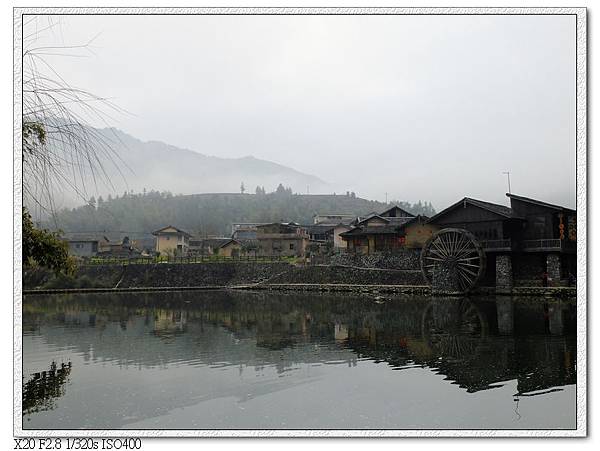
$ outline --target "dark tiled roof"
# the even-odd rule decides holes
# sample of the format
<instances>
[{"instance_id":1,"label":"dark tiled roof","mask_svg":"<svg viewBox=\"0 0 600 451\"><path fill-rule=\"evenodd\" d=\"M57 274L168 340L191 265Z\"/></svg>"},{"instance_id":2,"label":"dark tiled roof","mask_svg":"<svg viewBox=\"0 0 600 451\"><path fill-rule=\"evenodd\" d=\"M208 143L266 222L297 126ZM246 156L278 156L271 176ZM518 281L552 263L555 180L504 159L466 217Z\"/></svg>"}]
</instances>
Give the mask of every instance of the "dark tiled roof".
<instances>
[{"instance_id":1,"label":"dark tiled roof","mask_svg":"<svg viewBox=\"0 0 600 451\"><path fill-rule=\"evenodd\" d=\"M195 240L190 240L190 247L210 247L214 249L220 247L228 242L232 240L232 238L226 237L220 238L210 238Z\"/></svg>"},{"instance_id":2,"label":"dark tiled roof","mask_svg":"<svg viewBox=\"0 0 600 451\"><path fill-rule=\"evenodd\" d=\"M162 232L165 230L170 228L174 229L179 233L183 234L189 237L193 236L192 235L178 228L171 225L167 225L169 226L164 227L153 232L152 233L153 235L157 235L161 233L174 233L172 232Z\"/></svg>"},{"instance_id":3,"label":"dark tiled roof","mask_svg":"<svg viewBox=\"0 0 600 451\"><path fill-rule=\"evenodd\" d=\"M465 198L468 202L472 204L488 210L503 216L512 217L512 210L510 207L498 204L488 202L470 198Z\"/></svg>"},{"instance_id":4,"label":"dark tiled roof","mask_svg":"<svg viewBox=\"0 0 600 451\"><path fill-rule=\"evenodd\" d=\"M467 203L486 210L506 218L514 218L512 211L510 207L489 202L479 200L467 197L466 197L436 214L427 221L430 222L435 222L435 220L449 212L465 203Z\"/></svg>"},{"instance_id":5,"label":"dark tiled roof","mask_svg":"<svg viewBox=\"0 0 600 451\"><path fill-rule=\"evenodd\" d=\"M573 212L577 211L576 210L552 204L530 198L524 197L509 193L506 193L506 196L512 200L513 199L542 206L545 207L558 210L567 210Z\"/></svg>"},{"instance_id":6,"label":"dark tiled roof","mask_svg":"<svg viewBox=\"0 0 600 451\"><path fill-rule=\"evenodd\" d=\"M395 210L399 210L401 216L394 216L397 217L412 217L416 216L399 207L395 205L394 206L390 208L379 214L379 216L386 217L394 217L392 216L388 216L391 212Z\"/></svg>"}]
</instances>

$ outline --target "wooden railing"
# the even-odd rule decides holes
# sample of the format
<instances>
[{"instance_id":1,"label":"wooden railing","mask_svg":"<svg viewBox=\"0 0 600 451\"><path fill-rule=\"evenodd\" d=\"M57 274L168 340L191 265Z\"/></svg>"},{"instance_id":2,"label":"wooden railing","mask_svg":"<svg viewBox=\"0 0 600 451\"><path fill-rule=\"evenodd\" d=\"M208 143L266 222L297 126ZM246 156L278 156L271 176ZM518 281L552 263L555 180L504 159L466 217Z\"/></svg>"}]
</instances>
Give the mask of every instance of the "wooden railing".
<instances>
[{"instance_id":1,"label":"wooden railing","mask_svg":"<svg viewBox=\"0 0 600 451\"><path fill-rule=\"evenodd\" d=\"M542 251L553 250L557 251L566 250L575 250L575 242L571 241L564 240L558 239L537 239L535 240L523 240L523 249L526 251Z\"/></svg>"},{"instance_id":2,"label":"wooden railing","mask_svg":"<svg viewBox=\"0 0 600 451\"><path fill-rule=\"evenodd\" d=\"M511 250L512 246L511 239L499 239L497 240L487 240L481 241L481 245L486 251L499 250Z\"/></svg>"}]
</instances>

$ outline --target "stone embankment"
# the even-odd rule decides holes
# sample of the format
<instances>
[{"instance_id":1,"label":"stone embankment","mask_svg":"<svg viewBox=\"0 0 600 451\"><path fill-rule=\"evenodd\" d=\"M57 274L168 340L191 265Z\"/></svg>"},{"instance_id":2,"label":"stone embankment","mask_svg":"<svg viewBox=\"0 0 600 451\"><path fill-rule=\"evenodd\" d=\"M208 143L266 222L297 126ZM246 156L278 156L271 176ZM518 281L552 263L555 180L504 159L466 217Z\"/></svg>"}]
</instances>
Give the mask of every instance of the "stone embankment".
<instances>
[{"instance_id":1,"label":"stone embankment","mask_svg":"<svg viewBox=\"0 0 600 451\"><path fill-rule=\"evenodd\" d=\"M61 287L61 278L56 279L51 273L40 269L24 272L24 287L28 289L59 288L134 288L230 286L264 284L349 284L376 285L424 285L420 271L389 270L336 266L297 266L284 262L266 263L223 262L219 263L176 264L134 264L122 266L116 265L97 265L80 267L74 280L64 279ZM79 284L80 280L91 281L91 284Z\"/></svg>"},{"instance_id":2,"label":"stone embankment","mask_svg":"<svg viewBox=\"0 0 600 451\"><path fill-rule=\"evenodd\" d=\"M333 265L298 266L283 262L266 263L220 262L214 263L180 264L157 264L105 265L81 266L74 278L57 278L52 273L42 269L26 270L23 274L23 287L26 293L36 292L107 291L147 291L215 289L235 288L240 289L286 290L319 292L323 291L385 293L430 294L431 290L425 283L419 270L409 269L402 270ZM575 296L575 288L514 287L511 291L501 294L570 297ZM498 294L494 287L486 288L476 289L476 294Z\"/></svg>"}]
</instances>

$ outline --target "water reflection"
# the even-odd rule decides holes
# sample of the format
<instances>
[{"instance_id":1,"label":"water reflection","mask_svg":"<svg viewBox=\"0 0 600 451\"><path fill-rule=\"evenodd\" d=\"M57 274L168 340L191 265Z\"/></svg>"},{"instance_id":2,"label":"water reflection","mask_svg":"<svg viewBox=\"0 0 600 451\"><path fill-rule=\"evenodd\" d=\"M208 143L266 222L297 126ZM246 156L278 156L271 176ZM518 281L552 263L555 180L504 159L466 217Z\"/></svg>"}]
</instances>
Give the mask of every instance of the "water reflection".
<instances>
[{"instance_id":1,"label":"water reflection","mask_svg":"<svg viewBox=\"0 0 600 451\"><path fill-rule=\"evenodd\" d=\"M516 380L515 401L524 396L542 395L576 382L575 363L575 304L568 301L526 298L477 299L396 297L384 299L365 296L223 292L206 293L100 294L26 297L23 310L24 334L32 339L24 350L24 374L33 378L24 383L23 411L27 415L51 408L56 399L65 394L65 383L70 375L71 363L51 366L50 371L40 372L50 349L61 355L79 355L86 365L94 365L100 372L108 365L122 369L133 368L140 370L167 369L176 376L176 367L223 369L235 367L241 377L249 370L261 375L269 367L281 378L305 368L325 365L355 367L361 362L379 363L401 373L412 368L424 368L443 376L444 384L454 384L469 394L502 387L507 381ZM262 386L261 393L270 393L305 382L287 382L283 379ZM225 396L238 391L229 385L210 396ZM181 400L179 406L194 401L190 395ZM165 383L187 385L184 379ZM199 393L197 399L205 399L206 392ZM249 392L242 386L239 393ZM520 415L517 401L515 413Z\"/></svg>"}]
</instances>

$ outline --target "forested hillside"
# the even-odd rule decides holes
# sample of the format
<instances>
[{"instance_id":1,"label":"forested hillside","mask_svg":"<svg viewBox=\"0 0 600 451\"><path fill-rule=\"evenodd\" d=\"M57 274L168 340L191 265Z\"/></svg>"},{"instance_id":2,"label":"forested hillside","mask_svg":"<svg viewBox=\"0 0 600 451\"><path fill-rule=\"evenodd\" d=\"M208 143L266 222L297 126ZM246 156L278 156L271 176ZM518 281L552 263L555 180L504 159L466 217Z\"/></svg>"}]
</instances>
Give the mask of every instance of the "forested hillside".
<instances>
[{"instance_id":1,"label":"forested hillside","mask_svg":"<svg viewBox=\"0 0 600 451\"><path fill-rule=\"evenodd\" d=\"M312 224L314 214L344 213L363 216L373 212L381 212L392 205L360 198L351 193L340 195L306 195L292 194L291 189L280 186L277 191L272 193L265 193L264 189L256 187L256 194L242 194L238 193L224 194L173 195L167 192L128 193L115 197L91 199L88 205L58 212L46 225L51 228L57 228L67 232L123 232L133 236L145 234L169 224L185 230L197 236L216 235L230 235L232 222L297 222L303 224ZM433 215L434 211L430 203L419 203L392 202L415 214Z\"/></svg>"}]
</instances>

